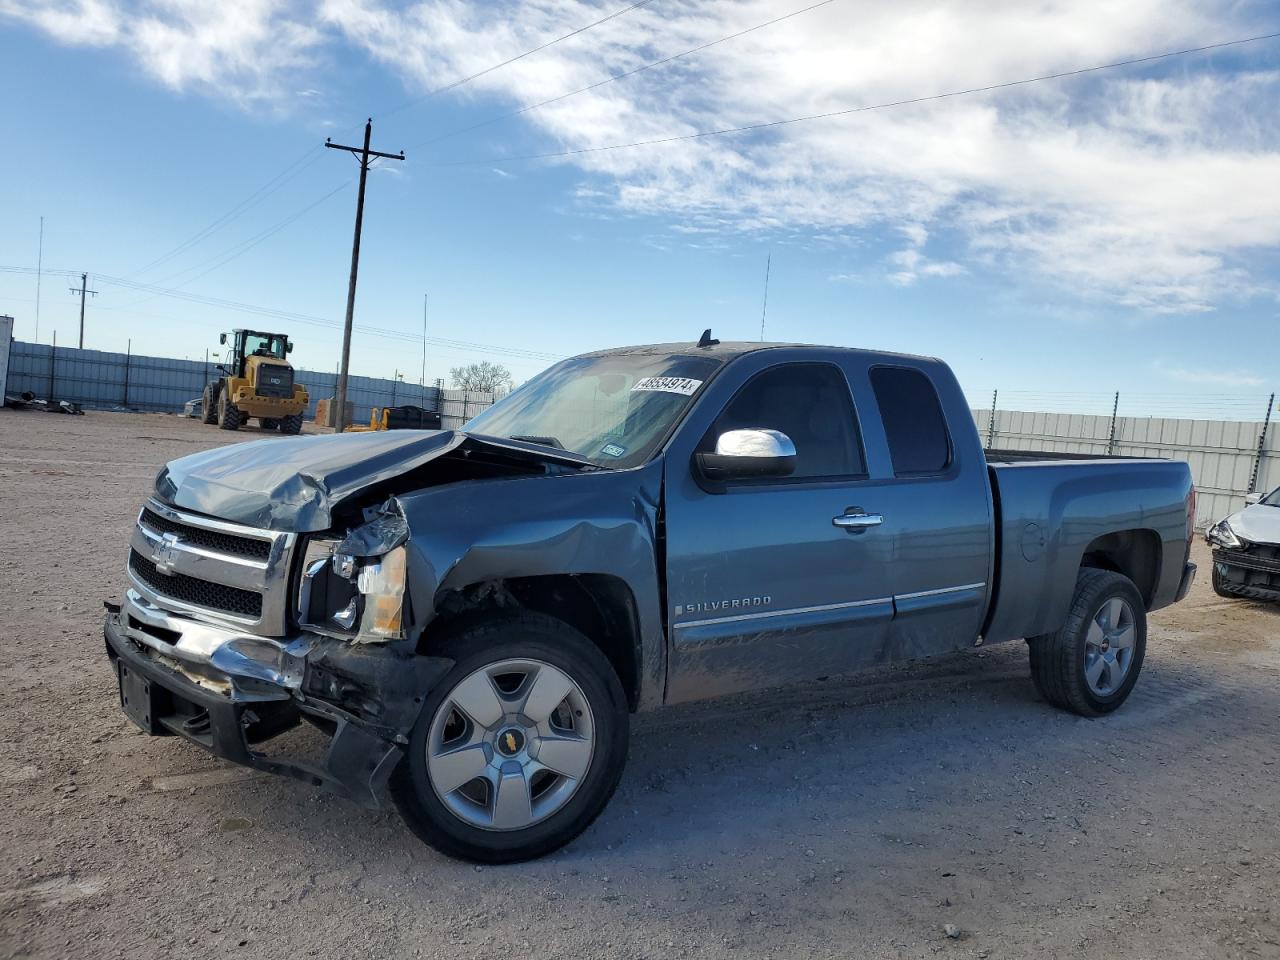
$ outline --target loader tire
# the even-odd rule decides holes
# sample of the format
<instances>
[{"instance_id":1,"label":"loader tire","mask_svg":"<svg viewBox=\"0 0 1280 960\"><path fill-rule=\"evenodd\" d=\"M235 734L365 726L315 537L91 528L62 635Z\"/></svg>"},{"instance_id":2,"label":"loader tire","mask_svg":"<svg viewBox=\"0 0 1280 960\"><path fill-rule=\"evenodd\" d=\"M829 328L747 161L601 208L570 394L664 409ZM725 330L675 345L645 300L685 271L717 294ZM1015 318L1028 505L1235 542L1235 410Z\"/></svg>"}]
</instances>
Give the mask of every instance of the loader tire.
<instances>
[{"instance_id":1,"label":"loader tire","mask_svg":"<svg viewBox=\"0 0 1280 960\"><path fill-rule=\"evenodd\" d=\"M218 412L217 421L220 429L233 431L238 430L244 419L243 413L229 400L226 390L221 390L219 395L217 408Z\"/></svg>"}]
</instances>

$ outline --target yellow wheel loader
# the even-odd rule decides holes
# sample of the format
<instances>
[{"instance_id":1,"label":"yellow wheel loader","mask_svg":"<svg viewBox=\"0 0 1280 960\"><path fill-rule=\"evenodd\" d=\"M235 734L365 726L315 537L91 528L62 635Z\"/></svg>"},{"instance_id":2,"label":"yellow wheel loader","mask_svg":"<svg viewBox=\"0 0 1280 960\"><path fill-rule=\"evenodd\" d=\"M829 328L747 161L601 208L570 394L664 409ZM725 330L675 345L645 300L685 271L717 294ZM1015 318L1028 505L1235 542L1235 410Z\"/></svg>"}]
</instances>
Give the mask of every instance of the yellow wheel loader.
<instances>
[{"instance_id":1,"label":"yellow wheel loader","mask_svg":"<svg viewBox=\"0 0 1280 960\"><path fill-rule=\"evenodd\" d=\"M301 430L304 412L310 398L304 386L294 383L294 370L286 358L294 346L285 335L238 329L220 336L220 343L227 345L229 335L233 343L226 364L217 367L225 376L208 384L203 391L202 419L205 424L217 423L221 429L236 430L249 419L256 417L263 429L276 429L285 434L298 434Z\"/></svg>"}]
</instances>

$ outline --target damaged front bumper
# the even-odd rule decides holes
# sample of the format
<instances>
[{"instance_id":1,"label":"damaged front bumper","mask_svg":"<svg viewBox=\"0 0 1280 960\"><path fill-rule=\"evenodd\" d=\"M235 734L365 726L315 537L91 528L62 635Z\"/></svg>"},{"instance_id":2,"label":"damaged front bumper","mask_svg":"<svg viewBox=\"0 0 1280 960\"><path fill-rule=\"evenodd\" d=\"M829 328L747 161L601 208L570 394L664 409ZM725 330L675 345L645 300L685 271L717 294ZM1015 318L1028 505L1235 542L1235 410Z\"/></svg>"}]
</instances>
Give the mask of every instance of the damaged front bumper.
<instances>
[{"instance_id":1,"label":"damaged front bumper","mask_svg":"<svg viewBox=\"0 0 1280 960\"><path fill-rule=\"evenodd\" d=\"M323 787L368 808L380 807L388 778L400 759L426 693L453 666L450 659L417 656L409 640L360 645L304 631L284 638L261 637L163 611L130 589L121 605L109 605L104 627L107 651L119 674L122 708L149 735L178 735L227 760ZM332 735L323 760L271 756L253 747L294 727L305 714Z\"/></svg>"}]
</instances>

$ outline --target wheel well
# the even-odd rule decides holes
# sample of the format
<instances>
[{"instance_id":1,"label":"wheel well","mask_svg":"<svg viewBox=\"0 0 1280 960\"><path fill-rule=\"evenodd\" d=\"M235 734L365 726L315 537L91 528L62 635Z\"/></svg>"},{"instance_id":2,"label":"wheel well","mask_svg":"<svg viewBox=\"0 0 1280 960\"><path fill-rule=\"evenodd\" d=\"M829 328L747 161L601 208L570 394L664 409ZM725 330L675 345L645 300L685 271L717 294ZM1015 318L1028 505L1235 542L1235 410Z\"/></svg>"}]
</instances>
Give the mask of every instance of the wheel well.
<instances>
[{"instance_id":1,"label":"wheel well","mask_svg":"<svg viewBox=\"0 0 1280 960\"><path fill-rule=\"evenodd\" d=\"M468 621L515 609L531 610L562 620L582 633L603 652L617 674L627 696L629 707L634 713L639 703L640 637L635 602L629 587L618 577L596 574L565 574L491 580L444 592L436 598L437 616L424 633L417 646L420 653L430 653L433 643L444 633Z\"/></svg>"},{"instance_id":2,"label":"wheel well","mask_svg":"<svg viewBox=\"0 0 1280 960\"><path fill-rule=\"evenodd\" d=\"M1110 570L1124 575L1134 583L1149 610L1152 603L1160 571L1160 538L1153 530L1136 529L1107 534L1094 539L1084 552L1080 566Z\"/></svg>"}]
</instances>

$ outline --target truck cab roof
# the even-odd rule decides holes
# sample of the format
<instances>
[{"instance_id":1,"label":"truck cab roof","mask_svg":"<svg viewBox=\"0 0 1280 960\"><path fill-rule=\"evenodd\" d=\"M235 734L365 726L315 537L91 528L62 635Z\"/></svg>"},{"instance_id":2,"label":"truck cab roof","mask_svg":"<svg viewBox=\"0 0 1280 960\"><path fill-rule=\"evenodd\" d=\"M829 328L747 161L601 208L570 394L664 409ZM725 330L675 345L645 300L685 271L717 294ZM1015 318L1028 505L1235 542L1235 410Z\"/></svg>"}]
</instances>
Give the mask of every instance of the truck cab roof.
<instances>
[{"instance_id":1,"label":"truck cab roof","mask_svg":"<svg viewBox=\"0 0 1280 960\"><path fill-rule=\"evenodd\" d=\"M938 362L937 358L860 348L789 342L716 341L707 346L700 346L695 342L681 342L637 345L607 349L579 355L587 357L623 356L699 356L710 357L726 362L747 354L767 350L827 351L843 353L852 353L933 363Z\"/></svg>"}]
</instances>

